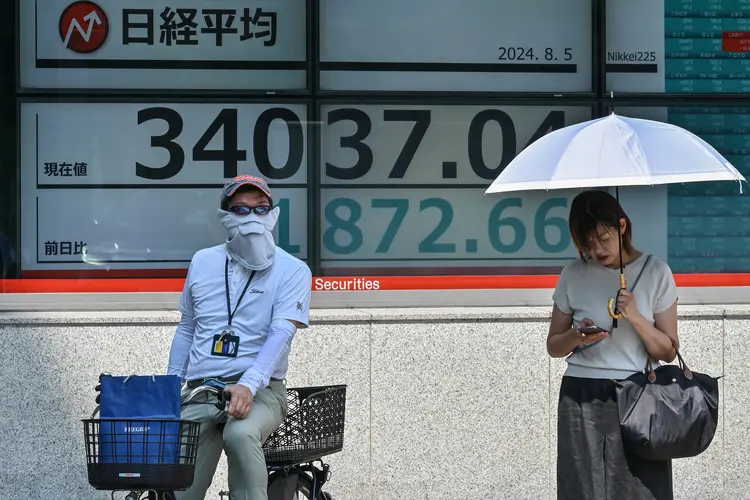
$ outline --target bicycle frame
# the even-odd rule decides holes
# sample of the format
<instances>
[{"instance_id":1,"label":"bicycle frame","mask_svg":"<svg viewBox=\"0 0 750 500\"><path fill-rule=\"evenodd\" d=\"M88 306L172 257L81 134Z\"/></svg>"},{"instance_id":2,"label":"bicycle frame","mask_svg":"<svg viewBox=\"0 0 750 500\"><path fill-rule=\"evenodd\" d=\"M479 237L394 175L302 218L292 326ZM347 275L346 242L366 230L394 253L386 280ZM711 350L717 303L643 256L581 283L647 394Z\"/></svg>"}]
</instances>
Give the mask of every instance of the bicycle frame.
<instances>
[{"instance_id":1,"label":"bicycle frame","mask_svg":"<svg viewBox=\"0 0 750 500\"><path fill-rule=\"evenodd\" d=\"M331 479L330 466L319 459L320 468L316 467L314 462L284 466L271 466L267 468L269 472L269 484L289 478L298 478L299 474L308 473L312 481L312 489L310 493L312 499L315 499L322 490L323 485ZM269 495L269 500L288 500L294 496L282 499L272 498ZM292 496L295 491L291 491Z\"/></svg>"}]
</instances>

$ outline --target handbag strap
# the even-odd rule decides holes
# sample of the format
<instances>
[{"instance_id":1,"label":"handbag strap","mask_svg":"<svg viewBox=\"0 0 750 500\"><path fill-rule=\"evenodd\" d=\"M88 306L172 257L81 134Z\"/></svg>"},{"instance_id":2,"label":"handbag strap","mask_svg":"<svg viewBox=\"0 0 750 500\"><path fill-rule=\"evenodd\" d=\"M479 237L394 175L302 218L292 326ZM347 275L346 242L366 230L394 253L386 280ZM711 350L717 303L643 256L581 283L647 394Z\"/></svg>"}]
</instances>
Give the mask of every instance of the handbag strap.
<instances>
[{"instance_id":1,"label":"handbag strap","mask_svg":"<svg viewBox=\"0 0 750 500\"><path fill-rule=\"evenodd\" d=\"M635 289L643 273L646 268L652 257L652 255L648 253L646 260L643 265L632 286L630 289L631 293Z\"/></svg>"},{"instance_id":2,"label":"handbag strap","mask_svg":"<svg viewBox=\"0 0 750 500\"><path fill-rule=\"evenodd\" d=\"M684 360L680 353L674 340L670 336L670 341L675 350L678 360L678 364L686 378L690 380L693 378L692 372L687 365ZM647 352L647 360L648 358L646 369L648 373L648 379L650 383L654 383L656 379L656 375L651 362L651 357Z\"/></svg>"},{"instance_id":3,"label":"handbag strap","mask_svg":"<svg viewBox=\"0 0 750 500\"><path fill-rule=\"evenodd\" d=\"M635 289L642 275L652 256L651 254L648 254L646 260L643 265L632 285L630 289L631 293ZM584 346L577 346L573 351L582 351L594 346L599 343L597 342ZM619 293L622 291L618 289L617 296L619 299ZM614 324L614 320L612 323Z\"/></svg>"},{"instance_id":4,"label":"handbag strap","mask_svg":"<svg viewBox=\"0 0 750 500\"><path fill-rule=\"evenodd\" d=\"M630 289L630 293L634 291L649 262L651 259L652 255L648 254L644 263L642 267L632 285ZM619 299L619 295L623 289L617 290L616 299ZM614 329L614 319L612 323Z\"/></svg>"},{"instance_id":5,"label":"handbag strap","mask_svg":"<svg viewBox=\"0 0 750 500\"><path fill-rule=\"evenodd\" d=\"M123 380L123 384L127 383L130 378L137 375L129 375ZM150 377L152 382L155 383L155 376L153 375Z\"/></svg>"}]
</instances>

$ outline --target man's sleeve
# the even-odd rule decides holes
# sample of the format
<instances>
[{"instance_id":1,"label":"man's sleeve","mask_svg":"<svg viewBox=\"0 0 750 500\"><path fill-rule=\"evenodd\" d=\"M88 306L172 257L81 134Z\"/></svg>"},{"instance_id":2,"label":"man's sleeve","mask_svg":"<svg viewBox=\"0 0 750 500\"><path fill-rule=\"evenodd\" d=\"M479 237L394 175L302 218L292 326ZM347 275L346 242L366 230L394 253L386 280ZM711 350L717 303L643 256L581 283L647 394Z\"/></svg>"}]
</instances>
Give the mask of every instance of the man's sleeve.
<instances>
[{"instance_id":1,"label":"man's sleeve","mask_svg":"<svg viewBox=\"0 0 750 500\"><path fill-rule=\"evenodd\" d=\"M272 320L283 319L299 323L297 328L307 328L309 324L309 310L312 286L312 277L310 269L305 265L299 268L288 278L281 284L274 301Z\"/></svg>"},{"instance_id":2,"label":"man's sleeve","mask_svg":"<svg viewBox=\"0 0 750 500\"><path fill-rule=\"evenodd\" d=\"M193 317L194 315L193 298L190 285L191 281L192 272L195 260L195 256L194 256L189 266L180 299L178 307L179 312L184 316Z\"/></svg>"},{"instance_id":3,"label":"man's sleeve","mask_svg":"<svg viewBox=\"0 0 750 500\"><path fill-rule=\"evenodd\" d=\"M254 396L263 387L267 386L270 382L272 375L279 363L290 351L293 338L297 330L296 326L290 322L284 319L277 319L272 322L269 329L268 338L259 352L253 364L242 376L238 383L250 389Z\"/></svg>"},{"instance_id":4,"label":"man's sleeve","mask_svg":"<svg viewBox=\"0 0 750 500\"><path fill-rule=\"evenodd\" d=\"M189 355L193 342L196 323L194 316L193 299L190 287L190 279L193 262L191 262L180 299L178 310L182 315L180 323L177 327L170 351L167 374L170 375L177 375L184 382L189 360Z\"/></svg>"},{"instance_id":5,"label":"man's sleeve","mask_svg":"<svg viewBox=\"0 0 750 500\"><path fill-rule=\"evenodd\" d=\"M293 338L298 328L307 328L309 324L309 307L312 283L312 277L309 267L305 266L300 268L282 282L277 292L274 302L272 317L267 340L259 352L254 363L243 375L238 383L250 389L254 396L263 387L268 385L271 377L281 359L289 353Z\"/></svg>"},{"instance_id":6,"label":"man's sleeve","mask_svg":"<svg viewBox=\"0 0 750 500\"><path fill-rule=\"evenodd\" d=\"M170 351L167 374L179 376L181 380L184 384L189 360L189 355L193 342L194 333L196 324L195 320L191 317L183 315L176 331Z\"/></svg>"}]
</instances>

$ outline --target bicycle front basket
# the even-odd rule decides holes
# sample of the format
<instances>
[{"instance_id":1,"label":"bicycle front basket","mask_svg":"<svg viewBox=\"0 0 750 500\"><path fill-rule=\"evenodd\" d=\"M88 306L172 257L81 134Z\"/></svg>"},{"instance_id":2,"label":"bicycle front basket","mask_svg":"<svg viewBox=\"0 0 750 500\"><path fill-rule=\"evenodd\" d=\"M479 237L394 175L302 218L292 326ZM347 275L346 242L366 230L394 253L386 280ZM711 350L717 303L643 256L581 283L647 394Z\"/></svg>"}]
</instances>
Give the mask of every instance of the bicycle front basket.
<instances>
[{"instance_id":1,"label":"bicycle front basket","mask_svg":"<svg viewBox=\"0 0 750 500\"><path fill-rule=\"evenodd\" d=\"M91 486L99 490L184 490L192 485L200 426L199 422L181 420L133 419L83 419L87 460L88 479Z\"/></svg>"},{"instance_id":2,"label":"bicycle front basket","mask_svg":"<svg viewBox=\"0 0 750 500\"><path fill-rule=\"evenodd\" d=\"M287 388L288 416L278 429L270 435L263 446L267 465L286 465L309 462L334 453L339 452L343 449L345 416L346 384L329 386L294 388Z\"/></svg>"}]
</instances>

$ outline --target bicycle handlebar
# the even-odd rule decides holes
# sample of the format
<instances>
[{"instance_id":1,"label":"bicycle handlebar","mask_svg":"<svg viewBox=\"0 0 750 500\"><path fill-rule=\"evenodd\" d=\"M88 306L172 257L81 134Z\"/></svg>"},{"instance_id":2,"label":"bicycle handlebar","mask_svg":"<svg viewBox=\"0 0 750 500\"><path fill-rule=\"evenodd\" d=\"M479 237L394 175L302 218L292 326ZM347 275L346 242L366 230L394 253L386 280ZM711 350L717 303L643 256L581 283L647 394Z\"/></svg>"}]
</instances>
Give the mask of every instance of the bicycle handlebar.
<instances>
[{"instance_id":1,"label":"bicycle handlebar","mask_svg":"<svg viewBox=\"0 0 750 500\"><path fill-rule=\"evenodd\" d=\"M181 404L183 408L188 405L193 404L193 400L200 394L206 392L214 394L217 396L218 402L213 405L221 411L225 410L227 402L229 402L231 398L231 393L225 392L223 388L219 388L208 385L201 385L191 390L189 394Z\"/></svg>"},{"instance_id":2,"label":"bicycle handlebar","mask_svg":"<svg viewBox=\"0 0 750 500\"><path fill-rule=\"evenodd\" d=\"M204 392L216 394L219 401L225 403L230 401L231 397L231 393L226 392L222 389L211 386L206 385L202 385L193 389L186 398L183 404L190 403L195 397Z\"/></svg>"}]
</instances>

